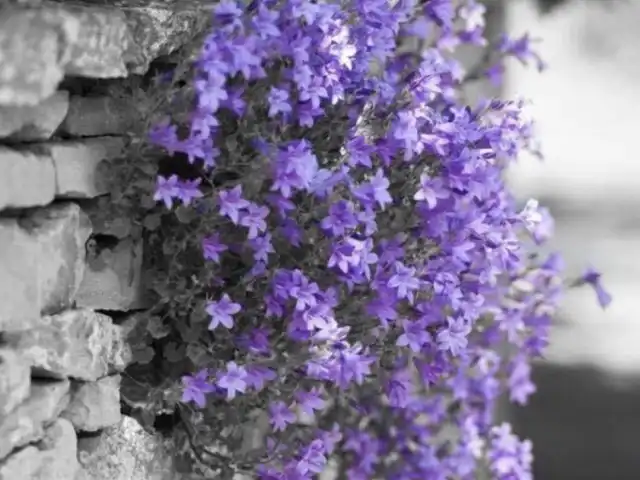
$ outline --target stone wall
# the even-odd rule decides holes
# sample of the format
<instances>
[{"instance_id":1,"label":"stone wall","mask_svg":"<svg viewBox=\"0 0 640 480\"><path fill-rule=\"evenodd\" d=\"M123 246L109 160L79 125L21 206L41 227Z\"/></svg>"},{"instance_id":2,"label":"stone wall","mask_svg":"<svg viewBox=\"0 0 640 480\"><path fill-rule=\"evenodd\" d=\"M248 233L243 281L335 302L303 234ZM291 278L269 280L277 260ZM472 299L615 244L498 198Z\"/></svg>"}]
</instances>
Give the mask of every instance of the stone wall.
<instances>
[{"instance_id":1,"label":"stone wall","mask_svg":"<svg viewBox=\"0 0 640 480\"><path fill-rule=\"evenodd\" d=\"M160 472L152 472L154 440L131 418L122 416L120 406L120 378L131 357L123 329L112 317L146 307L140 277L142 244L116 231L98 214L101 202L108 201L108 189L101 175L101 164L123 156L136 107L128 101L65 87L84 80L109 81L146 73L152 60L174 51L203 26L203 16L193 1L183 0L177 3L140 0L65 2L2 0L0 8L0 480L107 478L111 480L170 478ZM97 240L101 235L114 239L105 249Z\"/></svg>"}]
</instances>

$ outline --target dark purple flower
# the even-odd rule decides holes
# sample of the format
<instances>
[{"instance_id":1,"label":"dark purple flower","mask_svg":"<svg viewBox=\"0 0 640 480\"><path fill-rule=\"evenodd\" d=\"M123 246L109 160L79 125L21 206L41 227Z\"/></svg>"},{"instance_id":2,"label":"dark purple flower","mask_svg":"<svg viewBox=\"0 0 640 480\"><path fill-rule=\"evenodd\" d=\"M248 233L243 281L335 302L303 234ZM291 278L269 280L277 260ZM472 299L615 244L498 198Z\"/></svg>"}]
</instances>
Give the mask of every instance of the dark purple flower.
<instances>
[{"instance_id":1,"label":"dark purple flower","mask_svg":"<svg viewBox=\"0 0 640 480\"><path fill-rule=\"evenodd\" d=\"M602 308L606 308L612 301L612 296L603 288L601 281L602 274L590 266L578 280L578 284L587 284L591 286L596 293L597 299L599 304Z\"/></svg>"},{"instance_id":2,"label":"dark purple flower","mask_svg":"<svg viewBox=\"0 0 640 480\"><path fill-rule=\"evenodd\" d=\"M204 408L206 401L205 394L215 392L215 387L208 380L209 375L207 370L203 369L193 376L187 375L182 377L183 391L181 401L185 403L190 402L194 402L199 408Z\"/></svg>"}]
</instances>

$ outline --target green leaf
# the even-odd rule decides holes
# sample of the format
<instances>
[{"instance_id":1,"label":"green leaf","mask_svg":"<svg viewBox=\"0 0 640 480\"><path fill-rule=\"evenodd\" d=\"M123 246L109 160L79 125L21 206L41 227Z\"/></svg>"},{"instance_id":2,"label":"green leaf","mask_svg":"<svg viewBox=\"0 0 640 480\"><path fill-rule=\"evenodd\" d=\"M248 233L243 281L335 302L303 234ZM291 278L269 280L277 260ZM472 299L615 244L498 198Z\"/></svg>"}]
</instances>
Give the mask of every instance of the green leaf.
<instances>
[{"instance_id":1,"label":"green leaf","mask_svg":"<svg viewBox=\"0 0 640 480\"><path fill-rule=\"evenodd\" d=\"M132 350L133 358L132 362L144 365L150 363L153 359L155 355L154 349L148 346Z\"/></svg>"},{"instance_id":2,"label":"green leaf","mask_svg":"<svg viewBox=\"0 0 640 480\"><path fill-rule=\"evenodd\" d=\"M124 238L130 235L132 225L130 219L123 217L119 217L114 219L109 227L113 235L119 238Z\"/></svg>"},{"instance_id":3,"label":"green leaf","mask_svg":"<svg viewBox=\"0 0 640 480\"><path fill-rule=\"evenodd\" d=\"M169 342L171 343L166 344L163 350L163 354L165 359L170 362L173 363L181 361L185 358L185 350L186 350L184 345L179 345L174 342Z\"/></svg>"},{"instance_id":4,"label":"green leaf","mask_svg":"<svg viewBox=\"0 0 640 480\"><path fill-rule=\"evenodd\" d=\"M187 224L192 222L197 216L195 209L185 206L181 206L176 207L175 213L177 218L180 223Z\"/></svg>"},{"instance_id":5,"label":"green leaf","mask_svg":"<svg viewBox=\"0 0 640 480\"><path fill-rule=\"evenodd\" d=\"M166 337L171 331L170 327L164 324L163 320L158 316L152 316L148 321L147 326L147 330L153 339L160 339Z\"/></svg>"},{"instance_id":6,"label":"green leaf","mask_svg":"<svg viewBox=\"0 0 640 480\"><path fill-rule=\"evenodd\" d=\"M207 351L201 346L197 344L189 344L186 350L186 354L189 359L197 366L204 364L204 360L207 355Z\"/></svg>"},{"instance_id":7,"label":"green leaf","mask_svg":"<svg viewBox=\"0 0 640 480\"><path fill-rule=\"evenodd\" d=\"M157 213L156 214L152 214L145 217L143 221L143 225L145 229L149 231L153 231L155 230L160 226L161 222L161 215Z\"/></svg>"}]
</instances>

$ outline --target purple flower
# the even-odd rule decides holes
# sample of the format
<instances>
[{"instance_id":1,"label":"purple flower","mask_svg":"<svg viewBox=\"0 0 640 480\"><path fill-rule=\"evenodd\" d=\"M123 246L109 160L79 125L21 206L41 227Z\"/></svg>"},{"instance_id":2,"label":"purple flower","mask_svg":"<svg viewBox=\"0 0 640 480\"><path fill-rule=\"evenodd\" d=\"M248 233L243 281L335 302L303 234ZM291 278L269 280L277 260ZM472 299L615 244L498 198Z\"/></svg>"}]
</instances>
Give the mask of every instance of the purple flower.
<instances>
[{"instance_id":1,"label":"purple flower","mask_svg":"<svg viewBox=\"0 0 640 480\"><path fill-rule=\"evenodd\" d=\"M413 302L413 293L420 288L420 282L416 276L416 269L412 267L407 267L400 262L395 262L394 267L394 273L388 281L387 283L388 287L395 289L399 299L405 298L411 302Z\"/></svg>"},{"instance_id":2,"label":"purple flower","mask_svg":"<svg viewBox=\"0 0 640 480\"><path fill-rule=\"evenodd\" d=\"M230 190L224 190L219 193L219 206L220 214L229 218L234 224L238 224L240 220L240 214L250 206L250 202L242 197L242 186L239 185Z\"/></svg>"},{"instance_id":3,"label":"purple flower","mask_svg":"<svg viewBox=\"0 0 640 480\"><path fill-rule=\"evenodd\" d=\"M326 402L323 398L318 388L313 388L308 391L300 390L296 392L295 397L300 408L303 412L312 417L315 415L315 411L324 409L326 405Z\"/></svg>"},{"instance_id":4,"label":"purple flower","mask_svg":"<svg viewBox=\"0 0 640 480\"><path fill-rule=\"evenodd\" d=\"M403 333L398 338L396 342L396 346L408 346L413 352L417 353L421 351L422 347L431 341L431 337L423 322L416 321L414 322L405 319L402 321Z\"/></svg>"},{"instance_id":5,"label":"purple flower","mask_svg":"<svg viewBox=\"0 0 640 480\"><path fill-rule=\"evenodd\" d=\"M587 284L591 286L596 293L597 299L599 304L602 308L606 308L612 301L612 296L603 288L601 281L602 274L590 266L578 280L578 284Z\"/></svg>"},{"instance_id":6,"label":"purple flower","mask_svg":"<svg viewBox=\"0 0 640 480\"><path fill-rule=\"evenodd\" d=\"M471 327L465 319L460 317L455 318L449 317L447 320L447 327L443 328L437 335L436 339L440 349L449 351L454 355L459 355L468 346L468 336L471 331Z\"/></svg>"},{"instance_id":7,"label":"purple flower","mask_svg":"<svg viewBox=\"0 0 640 480\"><path fill-rule=\"evenodd\" d=\"M176 175L172 175L167 178L162 176L158 176L156 188L153 199L156 201L161 201L165 204L166 208L171 209L173 205L173 198L178 197L180 190L180 181Z\"/></svg>"},{"instance_id":8,"label":"purple flower","mask_svg":"<svg viewBox=\"0 0 640 480\"><path fill-rule=\"evenodd\" d=\"M289 94L287 90L272 87L268 96L269 108L268 117L274 117L281 113L286 114L291 113L292 109L289 103Z\"/></svg>"},{"instance_id":9,"label":"purple flower","mask_svg":"<svg viewBox=\"0 0 640 480\"><path fill-rule=\"evenodd\" d=\"M206 307L206 312L212 317L209 326L209 330L215 330L220 324L230 330L234 324L233 315L241 311L241 305L233 302L227 294L223 294L222 298L218 301L209 302Z\"/></svg>"},{"instance_id":10,"label":"purple flower","mask_svg":"<svg viewBox=\"0 0 640 480\"><path fill-rule=\"evenodd\" d=\"M181 401L185 403L190 402L194 402L199 408L204 408L206 401L205 394L215 392L215 388L208 380L209 375L207 370L203 369L193 376L187 375L182 377L183 391Z\"/></svg>"},{"instance_id":11,"label":"purple flower","mask_svg":"<svg viewBox=\"0 0 640 480\"><path fill-rule=\"evenodd\" d=\"M220 242L219 235L217 234L213 234L209 236L204 238L202 242L202 247L205 259L213 261L217 263L220 261L220 254L228 249L227 246Z\"/></svg>"},{"instance_id":12,"label":"purple flower","mask_svg":"<svg viewBox=\"0 0 640 480\"><path fill-rule=\"evenodd\" d=\"M240 218L239 223L249 229L247 237L251 240L256 238L258 234L266 231L267 227L266 218L269 213L269 208L265 206L260 206L256 204L249 202L245 212L242 212Z\"/></svg>"},{"instance_id":13,"label":"purple flower","mask_svg":"<svg viewBox=\"0 0 640 480\"><path fill-rule=\"evenodd\" d=\"M227 394L227 400L231 400L235 397L237 393L245 393L247 386L247 373L244 367L238 365L232 361L227 363L227 367L224 373L219 373L216 384L222 389L226 390Z\"/></svg>"},{"instance_id":14,"label":"purple flower","mask_svg":"<svg viewBox=\"0 0 640 480\"><path fill-rule=\"evenodd\" d=\"M283 401L275 401L270 404L269 411L270 422L276 432L285 430L288 425L296 421L296 416Z\"/></svg>"},{"instance_id":15,"label":"purple flower","mask_svg":"<svg viewBox=\"0 0 640 480\"><path fill-rule=\"evenodd\" d=\"M347 230L355 228L358 224L353 205L351 202L343 201L339 201L331 205L329 209L329 216L324 218L321 223L321 227L325 230L331 233L332 236L339 236L344 234Z\"/></svg>"},{"instance_id":16,"label":"purple flower","mask_svg":"<svg viewBox=\"0 0 640 480\"><path fill-rule=\"evenodd\" d=\"M414 194L414 200L421 201L425 201L430 209L434 209L437 204L439 199L445 199L449 197L449 192L444 187L442 180L438 178L433 178L424 173L420 177L420 189Z\"/></svg>"}]
</instances>

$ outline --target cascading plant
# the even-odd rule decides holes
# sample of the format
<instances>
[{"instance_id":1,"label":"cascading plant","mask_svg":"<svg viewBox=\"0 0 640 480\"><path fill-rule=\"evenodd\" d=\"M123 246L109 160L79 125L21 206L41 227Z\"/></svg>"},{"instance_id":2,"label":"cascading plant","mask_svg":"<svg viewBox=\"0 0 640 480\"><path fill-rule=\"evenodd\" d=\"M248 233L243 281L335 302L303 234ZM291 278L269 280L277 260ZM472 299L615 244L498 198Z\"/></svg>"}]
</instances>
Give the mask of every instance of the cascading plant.
<instances>
[{"instance_id":1,"label":"cascading plant","mask_svg":"<svg viewBox=\"0 0 640 480\"><path fill-rule=\"evenodd\" d=\"M603 307L611 301L594 269L572 282L562 281L562 259L556 254L543 258L535 248L550 237L554 225L548 211L532 200L521 210L502 178L505 168L524 150L533 148L532 124L524 113L525 102L490 99L469 106L463 95L466 82L484 76L498 82L507 57L544 66L532 49L530 37L484 40L484 7L475 1L352 0L315 2L311 0L224 0L212 7L212 26L192 67L190 85L194 93L188 114L155 124L149 135L152 143L184 158L198 174L187 178L168 171L158 176L154 199L177 213L171 246L165 248L157 276L168 282L154 311L157 329L178 330L183 345L171 344L171 355L189 360L181 373L179 409L199 461L220 478L231 479L236 472L260 479L312 479L331 467L346 479L476 479L481 472L494 479L531 479L532 446L516 437L507 424L495 424L493 411L502 392L521 404L536 390L530 379L530 362L544 352L555 307L564 288L592 283ZM489 50L483 67L467 73L451 53L462 43ZM266 415L268 426L250 443L245 429ZM419 37L424 48L418 53L401 48L407 36Z\"/></svg>"}]
</instances>

